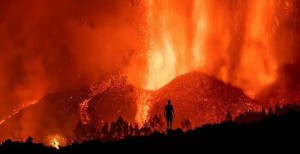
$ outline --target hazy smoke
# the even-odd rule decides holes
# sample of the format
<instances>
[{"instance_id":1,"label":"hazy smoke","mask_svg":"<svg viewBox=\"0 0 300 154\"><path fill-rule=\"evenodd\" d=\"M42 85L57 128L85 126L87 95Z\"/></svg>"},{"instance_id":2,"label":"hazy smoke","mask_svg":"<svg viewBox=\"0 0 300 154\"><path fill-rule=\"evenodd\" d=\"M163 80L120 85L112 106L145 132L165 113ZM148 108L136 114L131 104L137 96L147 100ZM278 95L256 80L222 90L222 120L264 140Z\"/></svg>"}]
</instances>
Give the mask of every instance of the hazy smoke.
<instances>
[{"instance_id":1,"label":"hazy smoke","mask_svg":"<svg viewBox=\"0 0 300 154\"><path fill-rule=\"evenodd\" d=\"M89 0L85 1L79 0L45 0L41 1L37 0L17 0L13 1L5 0L0 0L0 56L0 105L1 107L0 118L8 113L22 102L38 99L46 93L50 91L67 90L77 88L100 80L112 72L122 69L129 64L132 56L137 49L141 49L141 40L142 32L138 29L141 15L140 10L139 3L129 0Z\"/></svg>"}]
</instances>

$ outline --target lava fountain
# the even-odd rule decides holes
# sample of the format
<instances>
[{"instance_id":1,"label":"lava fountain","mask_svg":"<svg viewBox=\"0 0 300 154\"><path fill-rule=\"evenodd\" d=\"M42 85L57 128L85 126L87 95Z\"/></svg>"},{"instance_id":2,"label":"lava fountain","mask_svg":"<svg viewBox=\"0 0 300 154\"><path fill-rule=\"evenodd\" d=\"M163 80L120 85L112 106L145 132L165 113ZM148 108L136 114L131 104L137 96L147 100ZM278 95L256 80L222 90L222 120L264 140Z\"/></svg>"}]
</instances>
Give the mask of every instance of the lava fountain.
<instances>
[{"instance_id":1,"label":"lava fountain","mask_svg":"<svg viewBox=\"0 0 300 154\"><path fill-rule=\"evenodd\" d=\"M290 63L291 58L284 55L281 49L287 49L288 54L294 52L291 48L291 44L287 43L279 47L275 42L287 39L294 41L288 36L283 38L279 38L279 33L286 33L287 30L279 28L288 20L293 21L293 9L295 5L295 0L255 0L251 1L235 0L227 0L223 1L211 0L191 0L187 1L175 0L166 0L164 1L152 0L145 1L147 36L146 41L148 45L148 49L146 55L147 63L144 84L139 86L145 89L156 90L162 87L176 77L194 70L199 70L207 74L215 77L229 84L240 88L250 97L254 99L262 90L275 82L277 78L277 71L279 66L286 63ZM148 113L152 106L149 100L144 98L151 98L150 96L144 97L138 100L138 111L136 115L136 119L140 123L146 120ZM279 10L284 15L279 15Z\"/></svg>"}]
</instances>

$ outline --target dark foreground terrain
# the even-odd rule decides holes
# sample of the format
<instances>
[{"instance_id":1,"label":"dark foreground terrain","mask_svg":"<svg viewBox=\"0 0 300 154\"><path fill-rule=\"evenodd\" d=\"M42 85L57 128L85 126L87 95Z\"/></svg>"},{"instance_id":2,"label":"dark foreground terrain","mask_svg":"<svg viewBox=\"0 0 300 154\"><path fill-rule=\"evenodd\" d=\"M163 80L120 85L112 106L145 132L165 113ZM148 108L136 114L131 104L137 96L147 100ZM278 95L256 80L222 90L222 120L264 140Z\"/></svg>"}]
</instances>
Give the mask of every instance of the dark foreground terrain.
<instances>
[{"instance_id":1,"label":"dark foreground terrain","mask_svg":"<svg viewBox=\"0 0 300 154\"><path fill-rule=\"evenodd\" d=\"M58 150L54 148L45 146L42 144L34 144L30 142L25 143L15 142L8 140L2 143L0 147L0 153L23 153L29 154L42 153L40 154L57 153L65 154L72 153L80 154L87 153L109 153L113 152L128 153L158 153L165 152L200 153L206 151L221 151L245 153L250 152L262 152L261 149L267 152L276 151L281 151L285 153L293 152L294 153L299 153L300 149L300 112L294 111L290 111L280 116L270 116L261 121L253 122L246 124L238 124L234 122L224 122L220 124L209 124L184 133L179 129L162 133L154 132L151 136L137 137L130 137L121 141L106 142L96 141L87 141L80 144L76 143L65 147L62 147Z\"/></svg>"}]
</instances>

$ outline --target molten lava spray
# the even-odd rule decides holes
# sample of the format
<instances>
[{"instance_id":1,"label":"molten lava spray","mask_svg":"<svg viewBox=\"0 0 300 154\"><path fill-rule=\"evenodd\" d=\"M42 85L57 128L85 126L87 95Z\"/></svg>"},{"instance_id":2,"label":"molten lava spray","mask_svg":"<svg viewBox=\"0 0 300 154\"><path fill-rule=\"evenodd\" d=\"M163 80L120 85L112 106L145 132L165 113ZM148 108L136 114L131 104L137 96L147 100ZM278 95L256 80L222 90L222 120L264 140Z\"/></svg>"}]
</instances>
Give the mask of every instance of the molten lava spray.
<instances>
[{"instance_id":1,"label":"molten lava spray","mask_svg":"<svg viewBox=\"0 0 300 154\"><path fill-rule=\"evenodd\" d=\"M143 88L155 90L161 87L179 75L190 72L193 70L200 70L217 77L226 82L241 88L250 96L254 97L259 93L261 89L274 82L277 76L277 69L283 60L287 64L292 57L285 56L277 47L278 35L282 33L287 34L288 30L279 28L287 20L295 20L293 15L293 9L296 1L290 0L275 1L269 0L239 1L232 1L228 0L223 2L206 0L198 1L160 1L150 0L145 2L147 14L147 22L148 32L147 41L149 47L147 51L147 72L145 76L145 82L142 86ZM291 42L284 46L287 52L294 52L291 48ZM280 10L284 15L277 14ZM289 41L293 42L296 40L292 39ZM280 55L285 57L277 57Z\"/></svg>"},{"instance_id":2,"label":"molten lava spray","mask_svg":"<svg viewBox=\"0 0 300 154\"><path fill-rule=\"evenodd\" d=\"M145 1L147 36L148 49L146 55L147 63L144 84L139 85L146 89L157 90L176 77L194 70L199 70L215 77L231 85L241 88L246 94L252 98L257 99L264 89L275 83L284 81L277 81L280 75L278 70L285 65L295 64L299 63L293 56L298 55L295 50L296 36L292 31L298 31L296 26L299 22L299 17L295 17L297 1L293 0L255 0L251 1L235 0L227 0L223 1L211 0L191 0L187 1L177 0L166 0L164 1L152 0ZM145 108L149 108L149 104L143 102L138 103ZM142 115L147 115L147 113L137 113L137 119ZM148 112L149 109L141 109L137 112Z\"/></svg>"}]
</instances>

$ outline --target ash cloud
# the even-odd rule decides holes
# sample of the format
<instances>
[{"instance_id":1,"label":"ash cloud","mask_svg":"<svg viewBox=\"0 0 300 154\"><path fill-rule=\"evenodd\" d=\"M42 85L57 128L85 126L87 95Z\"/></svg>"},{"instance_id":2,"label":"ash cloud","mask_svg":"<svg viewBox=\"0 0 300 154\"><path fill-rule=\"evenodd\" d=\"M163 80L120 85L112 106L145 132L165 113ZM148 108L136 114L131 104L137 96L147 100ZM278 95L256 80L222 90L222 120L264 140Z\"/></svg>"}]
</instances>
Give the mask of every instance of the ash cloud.
<instances>
[{"instance_id":1,"label":"ash cloud","mask_svg":"<svg viewBox=\"0 0 300 154\"><path fill-rule=\"evenodd\" d=\"M88 84L102 80L106 76L114 71L121 70L129 64L133 54L141 47L140 40L142 34L138 32L138 26L141 22L140 17L140 7L135 1L127 0L89 0L85 1L77 0L34 0L30 1L24 0L17 0L13 1L5 0L1 0L0 5L0 97L1 112L0 117L4 117L23 102L41 98L45 94L52 91L62 91L75 89Z\"/></svg>"},{"instance_id":2,"label":"ash cloud","mask_svg":"<svg viewBox=\"0 0 300 154\"><path fill-rule=\"evenodd\" d=\"M300 9L300 2L295 0L290 0L289 10L286 9L287 3L284 1L280 1L280 7L277 9L275 17L279 20L279 25L276 32L274 36L273 43L274 49L272 52L278 64L277 71L276 69L277 76L276 80L268 86L262 89L260 93L256 97L263 105L268 106L270 105L273 106L278 102L282 105L288 103L299 103L300 101L300 51L299 53L300 47L299 43L300 39L300 31L299 27L300 23L300 15L299 17Z\"/></svg>"}]
</instances>

